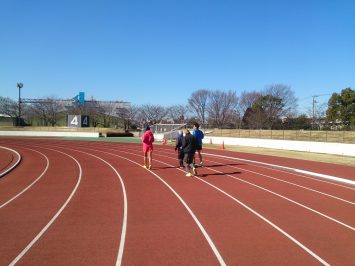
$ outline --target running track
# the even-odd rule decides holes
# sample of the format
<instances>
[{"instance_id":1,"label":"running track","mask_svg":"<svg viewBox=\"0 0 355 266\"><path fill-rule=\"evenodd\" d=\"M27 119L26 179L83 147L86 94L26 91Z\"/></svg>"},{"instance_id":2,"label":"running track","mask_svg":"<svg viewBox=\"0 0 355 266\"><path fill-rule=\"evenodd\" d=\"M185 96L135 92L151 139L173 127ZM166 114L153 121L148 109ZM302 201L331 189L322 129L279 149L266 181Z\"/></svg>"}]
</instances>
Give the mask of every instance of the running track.
<instances>
[{"instance_id":1,"label":"running track","mask_svg":"<svg viewBox=\"0 0 355 266\"><path fill-rule=\"evenodd\" d=\"M0 138L0 146L12 149L20 153L23 159L18 166L0 179L0 265L209 265L355 265L355 187L256 164L238 158L298 168L348 179L355 180L355 168L300 160L213 150L203 150L209 154L219 154L227 157L204 155L204 168L198 168L198 177L185 177L184 171L176 167L176 155L171 146L155 145L153 170L141 168L142 159L141 144L11 138ZM9 150L0 149L0 166L8 164Z\"/></svg>"}]
</instances>

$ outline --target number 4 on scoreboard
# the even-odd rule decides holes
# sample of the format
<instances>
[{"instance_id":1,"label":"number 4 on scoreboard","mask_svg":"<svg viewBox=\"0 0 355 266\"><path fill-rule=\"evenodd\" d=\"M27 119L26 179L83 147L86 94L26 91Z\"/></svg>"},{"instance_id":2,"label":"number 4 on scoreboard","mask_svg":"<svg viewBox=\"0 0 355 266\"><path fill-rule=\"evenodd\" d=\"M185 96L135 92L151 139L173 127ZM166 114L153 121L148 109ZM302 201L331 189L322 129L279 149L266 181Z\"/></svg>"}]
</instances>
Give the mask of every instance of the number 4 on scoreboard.
<instances>
[{"instance_id":1,"label":"number 4 on scoreboard","mask_svg":"<svg viewBox=\"0 0 355 266\"><path fill-rule=\"evenodd\" d=\"M78 117L76 116L74 116L70 123L71 125L78 126L79 122L78 124Z\"/></svg>"},{"instance_id":2,"label":"number 4 on scoreboard","mask_svg":"<svg viewBox=\"0 0 355 266\"><path fill-rule=\"evenodd\" d=\"M83 116L83 118L82 125L87 127L88 125L88 116Z\"/></svg>"}]
</instances>

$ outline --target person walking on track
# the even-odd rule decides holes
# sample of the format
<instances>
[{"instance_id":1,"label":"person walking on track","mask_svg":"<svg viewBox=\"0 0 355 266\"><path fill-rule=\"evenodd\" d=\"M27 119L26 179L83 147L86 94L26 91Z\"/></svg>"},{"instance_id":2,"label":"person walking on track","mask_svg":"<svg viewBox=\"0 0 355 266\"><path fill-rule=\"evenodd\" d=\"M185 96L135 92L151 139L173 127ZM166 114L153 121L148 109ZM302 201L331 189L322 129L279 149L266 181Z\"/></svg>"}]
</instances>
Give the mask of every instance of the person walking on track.
<instances>
[{"instance_id":1,"label":"person walking on track","mask_svg":"<svg viewBox=\"0 0 355 266\"><path fill-rule=\"evenodd\" d=\"M199 165L201 166L203 165L201 152L202 148L202 140L204 137L204 133L200 130L199 129L199 125L198 123L194 123L192 135L194 135L195 136L197 141L197 145L196 149L199 157ZM193 159L195 165L195 155Z\"/></svg>"},{"instance_id":2,"label":"person walking on track","mask_svg":"<svg viewBox=\"0 0 355 266\"><path fill-rule=\"evenodd\" d=\"M146 126L144 135L142 137L143 148L144 158L144 163L143 167L149 169L153 168L152 167L152 156L153 148L154 136L152 132L151 131L149 126Z\"/></svg>"},{"instance_id":3,"label":"person walking on track","mask_svg":"<svg viewBox=\"0 0 355 266\"><path fill-rule=\"evenodd\" d=\"M195 155L197 143L196 137L192 135L188 129L184 130L185 135L183 138L182 145L182 149L184 153L184 157L183 161L185 166L186 172L186 176L190 176L197 175L197 171L193 163L194 153ZM193 171L192 175L191 173L191 168Z\"/></svg>"},{"instance_id":4,"label":"person walking on track","mask_svg":"<svg viewBox=\"0 0 355 266\"><path fill-rule=\"evenodd\" d=\"M178 133L178 135L176 139L175 151L179 152L178 153L178 156L179 166L182 167L185 165L183 163L184 153L182 149L183 134L182 130L179 130Z\"/></svg>"}]
</instances>

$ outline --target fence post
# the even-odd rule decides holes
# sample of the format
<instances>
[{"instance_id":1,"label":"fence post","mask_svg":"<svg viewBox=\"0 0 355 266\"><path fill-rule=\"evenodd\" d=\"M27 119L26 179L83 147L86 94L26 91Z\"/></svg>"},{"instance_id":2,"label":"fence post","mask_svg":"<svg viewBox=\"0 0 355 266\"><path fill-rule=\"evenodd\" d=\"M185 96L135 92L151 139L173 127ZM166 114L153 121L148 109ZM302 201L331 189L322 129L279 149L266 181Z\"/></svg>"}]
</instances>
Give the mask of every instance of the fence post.
<instances>
[{"instance_id":1,"label":"fence post","mask_svg":"<svg viewBox=\"0 0 355 266\"><path fill-rule=\"evenodd\" d=\"M328 131L326 131L326 142L328 142L328 138L327 137Z\"/></svg>"}]
</instances>

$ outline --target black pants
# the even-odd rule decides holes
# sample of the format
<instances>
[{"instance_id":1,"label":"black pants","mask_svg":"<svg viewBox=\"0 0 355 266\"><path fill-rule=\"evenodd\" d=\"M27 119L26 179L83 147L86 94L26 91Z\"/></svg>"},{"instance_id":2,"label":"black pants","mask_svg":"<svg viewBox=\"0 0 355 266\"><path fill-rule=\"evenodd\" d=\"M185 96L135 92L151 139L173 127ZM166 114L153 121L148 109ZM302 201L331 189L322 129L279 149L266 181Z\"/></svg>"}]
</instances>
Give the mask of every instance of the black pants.
<instances>
[{"instance_id":1,"label":"black pants","mask_svg":"<svg viewBox=\"0 0 355 266\"><path fill-rule=\"evenodd\" d=\"M190 172L190 168L193 168L194 167L193 163L194 153L185 153L184 156L184 160L183 160L186 170L186 172Z\"/></svg>"}]
</instances>

